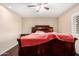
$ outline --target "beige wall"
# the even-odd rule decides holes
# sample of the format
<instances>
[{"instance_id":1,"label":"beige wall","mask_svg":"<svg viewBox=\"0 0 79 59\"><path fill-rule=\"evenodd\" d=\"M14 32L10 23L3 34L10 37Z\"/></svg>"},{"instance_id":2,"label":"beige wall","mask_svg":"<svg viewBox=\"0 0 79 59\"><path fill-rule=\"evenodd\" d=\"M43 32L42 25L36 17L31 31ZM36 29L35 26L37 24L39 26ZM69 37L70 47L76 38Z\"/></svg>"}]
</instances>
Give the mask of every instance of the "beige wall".
<instances>
[{"instance_id":1,"label":"beige wall","mask_svg":"<svg viewBox=\"0 0 79 59\"><path fill-rule=\"evenodd\" d=\"M24 18L22 22L23 26L23 33L31 33L31 28L36 25L49 25L53 27L55 29L53 30L57 32L58 31L57 26L58 26L58 22L57 18L49 18L45 17L47 18L42 17L38 18L39 17L35 18Z\"/></svg>"},{"instance_id":2,"label":"beige wall","mask_svg":"<svg viewBox=\"0 0 79 59\"><path fill-rule=\"evenodd\" d=\"M60 32L64 33L62 32L67 33L71 33L71 28L72 24L71 26L72 15L78 12L79 14L79 5L76 5L76 6L72 8L65 13L59 17L59 32ZM63 30L63 28L64 28L64 29Z\"/></svg>"},{"instance_id":3,"label":"beige wall","mask_svg":"<svg viewBox=\"0 0 79 59\"><path fill-rule=\"evenodd\" d=\"M5 51L11 48L15 45L17 44L16 38L17 39L18 38L20 33L21 33L21 17L16 15L16 14L12 12L0 5L0 54L4 53Z\"/></svg>"},{"instance_id":4,"label":"beige wall","mask_svg":"<svg viewBox=\"0 0 79 59\"><path fill-rule=\"evenodd\" d=\"M67 12L60 16L58 22L59 20L59 27L58 25L59 29L59 32L64 33L71 33L72 29L71 25L72 27L72 15L76 14L74 13L79 13L79 5L76 5L76 6L69 10ZM76 51L79 55L79 40L77 40L76 43L75 48L76 46ZM74 35L78 38L79 38L79 35Z\"/></svg>"}]
</instances>

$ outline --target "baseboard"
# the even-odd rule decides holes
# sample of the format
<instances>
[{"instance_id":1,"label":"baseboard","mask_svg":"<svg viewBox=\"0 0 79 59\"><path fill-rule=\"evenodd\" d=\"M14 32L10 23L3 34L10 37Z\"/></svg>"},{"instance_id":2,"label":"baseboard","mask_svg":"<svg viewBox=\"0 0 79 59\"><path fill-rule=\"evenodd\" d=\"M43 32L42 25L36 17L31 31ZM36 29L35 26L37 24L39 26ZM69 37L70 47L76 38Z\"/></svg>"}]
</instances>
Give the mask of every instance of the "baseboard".
<instances>
[{"instance_id":1,"label":"baseboard","mask_svg":"<svg viewBox=\"0 0 79 59\"><path fill-rule=\"evenodd\" d=\"M1 55L11 49L17 45L19 44L17 43L13 45L2 52L0 54Z\"/></svg>"}]
</instances>

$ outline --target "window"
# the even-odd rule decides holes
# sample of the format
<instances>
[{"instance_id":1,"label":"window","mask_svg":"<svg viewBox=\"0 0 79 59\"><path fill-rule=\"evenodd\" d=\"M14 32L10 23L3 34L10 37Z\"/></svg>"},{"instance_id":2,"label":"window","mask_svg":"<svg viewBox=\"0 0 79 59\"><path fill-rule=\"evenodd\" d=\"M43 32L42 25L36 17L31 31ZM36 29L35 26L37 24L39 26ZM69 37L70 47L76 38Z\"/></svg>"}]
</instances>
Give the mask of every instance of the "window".
<instances>
[{"instance_id":1,"label":"window","mask_svg":"<svg viewBox=\"0 0 79 59\"><path fill-rule=\"evenodd\" d=\"M72 24L72 33L75 34L79 34L79 14L74 16L73 15Z\"/></svg>"},{"instance_id":2,"label":"window","mask_svg":"<svg viewBox=\"0 0 79 59\"><path fill-rule=\"evenodd\" d=\"M79 16L77 16L76 19L76 33L79 34Z\"/></svg>"}]
</instances>

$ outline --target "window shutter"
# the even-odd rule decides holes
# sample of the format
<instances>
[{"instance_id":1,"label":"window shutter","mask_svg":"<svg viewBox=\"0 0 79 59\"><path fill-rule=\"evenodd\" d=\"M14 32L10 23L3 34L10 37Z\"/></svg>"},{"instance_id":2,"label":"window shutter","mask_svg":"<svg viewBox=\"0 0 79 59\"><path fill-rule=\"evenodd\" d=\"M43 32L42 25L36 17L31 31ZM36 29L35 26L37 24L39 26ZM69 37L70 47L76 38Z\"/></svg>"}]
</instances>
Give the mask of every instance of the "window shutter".
<instances>
[{"instance_id":1,"label":"window shutter","mask_svg":"<svg viewBox=\"0 0 79 59\"><path fill-rule=\"evenodd\" d=\"M79 34L79 16L77 16L76 19L76 33Z\"/></svg>"},{"instance_id":2,"label":"window shutter","mask_svg":"<svg viewBox=\"0 0 79 59\"><path fill-rule=\"evenodd\" d=\"M74 18L73 16L73 23L72 26L73 24L72 28L72 32L75 34L79 34L79 16L75 16Z\"/></svg>"}]
</instances>

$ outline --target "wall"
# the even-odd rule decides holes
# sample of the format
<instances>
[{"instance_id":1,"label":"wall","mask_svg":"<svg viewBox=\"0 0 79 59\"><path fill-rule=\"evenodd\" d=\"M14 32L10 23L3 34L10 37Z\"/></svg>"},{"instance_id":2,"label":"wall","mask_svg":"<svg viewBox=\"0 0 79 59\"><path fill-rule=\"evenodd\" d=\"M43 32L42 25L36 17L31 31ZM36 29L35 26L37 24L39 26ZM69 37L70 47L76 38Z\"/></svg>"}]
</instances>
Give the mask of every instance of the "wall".
<instances>
[{"instance_id":1,"label":"wall","mask_svg":"<svg viewBox=\"0 0 79 59\"><path fill-rule=\"evenodd\" d=\"M45 17L47 18L43 17L39 17L41 18L36 17L34 18L24 18L22 22L23 26L23 33L31 33L31 28L36 25L49 25L53 27L55 29L53 30L57 32L58 30L57 29L58 23L57 18L49 18Z\"/></svg>"},{"instance_id":2,"label":"wall","mask_svg":"<svg viewBox=\"0 0 79 59\"><path fill-rule=\"evenodd\" d=\"M2 54L3 53L17 44L17 40L15 40L19 37L19 33L20 34L22 29L21 28L21 24L22 26L21 21L21 17L16 15L16 14L9 10L0 5L0 54Z\"/></svg>"},{"instance_id":3,"label":"wall","mask_svg":"<svg viewBox=\"0 0 79 59\"><path fill-rule=\"evenodd\" d=\"M78 4L72 8L65 13L59 17L59 27L58 25L59 29L59 32L62 33L71 33L72 29L71 25L72 27L72 15L76 13L79 13L79 4ZM75 45L76 51L79 55L79 40L77 40ZM79 35L75 35L75 37L79 38Z\"/></svg>"}]
</instances>

